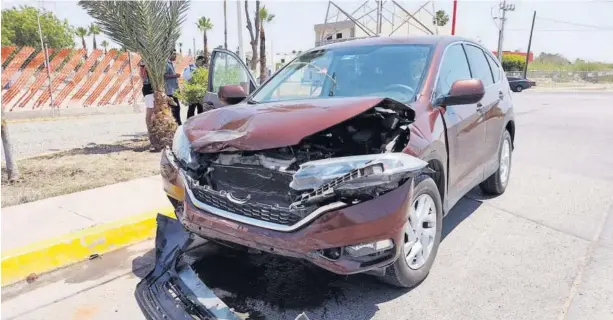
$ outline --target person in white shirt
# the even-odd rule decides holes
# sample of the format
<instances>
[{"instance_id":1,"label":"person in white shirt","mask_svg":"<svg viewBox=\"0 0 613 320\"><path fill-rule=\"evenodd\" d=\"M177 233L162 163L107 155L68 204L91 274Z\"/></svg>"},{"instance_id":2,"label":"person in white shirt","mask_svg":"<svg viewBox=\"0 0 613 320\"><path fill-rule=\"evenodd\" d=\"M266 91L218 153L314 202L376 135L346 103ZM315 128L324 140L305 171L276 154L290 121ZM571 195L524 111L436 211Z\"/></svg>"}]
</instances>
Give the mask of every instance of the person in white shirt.
<instances>
[{"instance_id":1,"label":"person in white shirt","mask_svg":"<svg viewBox=\"0 0 613 320\"><path fill-rule=\"evenodd\" d=\"M205 59L204 56L200 55L195 59L195 64L191 64L184 69L182 77L187 81L190 81L192 77L192 73L198 68L202 67L206 64L204 63ZM197 108L197 113L199 114L203 112L203 106L201 102L193 103L188 106L187 117L188 119L193 116Z\"/></svg>"}]
</instances>

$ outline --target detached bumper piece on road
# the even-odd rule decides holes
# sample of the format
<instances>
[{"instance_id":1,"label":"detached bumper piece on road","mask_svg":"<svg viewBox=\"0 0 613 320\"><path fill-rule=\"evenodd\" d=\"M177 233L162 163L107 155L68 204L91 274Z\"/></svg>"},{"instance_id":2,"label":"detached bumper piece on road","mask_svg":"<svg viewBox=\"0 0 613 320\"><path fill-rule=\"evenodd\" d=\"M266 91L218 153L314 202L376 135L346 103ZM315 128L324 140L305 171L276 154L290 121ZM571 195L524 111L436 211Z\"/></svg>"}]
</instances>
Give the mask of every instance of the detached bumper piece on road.
<instances>
[{"instance_id":1,"label":"detached bumper piece on road","mask_svg":"<svg viewBox=\"0 0 613 320\"><path fill-rule=\"evenodd\" d=\"M188 264L184 261L186 249L193 244L193 240L180 223L176 220L159 214L157 218L156 247L156 264L154 270L149 274L137 285L135 295L137 301L146 318L152 320L184 320L202 319L239 320L238 316L231 311L198 277Z\"/></svg>"}]
</instances>

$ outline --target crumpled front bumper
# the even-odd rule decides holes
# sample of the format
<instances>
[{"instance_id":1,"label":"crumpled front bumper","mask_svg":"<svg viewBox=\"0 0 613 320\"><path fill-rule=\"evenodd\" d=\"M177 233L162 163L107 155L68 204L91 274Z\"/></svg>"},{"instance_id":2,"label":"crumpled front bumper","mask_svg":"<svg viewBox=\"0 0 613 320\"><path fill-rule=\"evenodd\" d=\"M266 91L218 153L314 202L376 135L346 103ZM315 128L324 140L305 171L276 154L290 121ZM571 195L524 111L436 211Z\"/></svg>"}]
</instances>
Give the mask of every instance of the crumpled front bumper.
<instances>
[{"instance_id":1,"label":"crumpled front bumper","mask_svg":"<svg viewBox=\"0 0 613 320\"><path fill-rule=\"evenodd\" d=\"M139 306L148 320L185 320L202 319L239 320L238 316L231 311L229 307L214 294L198 277L186 261L189 257L185 256L185 252L195 241L177 220L163 215L158 215L157 220L158 226L156 236L156 262L155 267L136 287L135 296Z\"/></svg>"}]
</instances>

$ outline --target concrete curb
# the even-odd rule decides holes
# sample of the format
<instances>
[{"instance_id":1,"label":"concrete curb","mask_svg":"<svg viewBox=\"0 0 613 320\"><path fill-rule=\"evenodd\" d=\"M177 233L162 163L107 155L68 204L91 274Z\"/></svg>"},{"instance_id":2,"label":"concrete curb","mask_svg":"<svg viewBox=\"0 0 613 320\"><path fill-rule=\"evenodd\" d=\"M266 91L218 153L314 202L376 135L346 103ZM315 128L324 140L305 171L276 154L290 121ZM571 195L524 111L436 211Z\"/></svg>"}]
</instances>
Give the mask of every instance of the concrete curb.
<instances>
[{"instance_id":1,"label":"concrete curb","mask_svg":"<svg viewBox=\"0 0 613 320\"><path fill-rule=\"evenodd\" d=\"M58 237L35 243L19 248L2 252L1 270L2 276L1 286L10 285L47 272L86 260L93 256L103 254L139 242L155 237L156 225L156 217L158 213L174 217L174 209L170 207L164 207L159 209L125 218L120 220L83 229Z\"/></svg>"}]
</instances>

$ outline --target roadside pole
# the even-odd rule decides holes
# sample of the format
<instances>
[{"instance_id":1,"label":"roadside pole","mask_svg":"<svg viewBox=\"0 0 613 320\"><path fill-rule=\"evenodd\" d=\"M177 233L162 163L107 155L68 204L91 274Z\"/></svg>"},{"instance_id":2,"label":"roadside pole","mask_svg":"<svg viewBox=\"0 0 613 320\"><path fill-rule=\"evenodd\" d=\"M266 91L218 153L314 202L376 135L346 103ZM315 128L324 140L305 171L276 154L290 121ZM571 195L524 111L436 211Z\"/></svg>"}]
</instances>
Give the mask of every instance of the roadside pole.
<instances>
[{"instance_id":1,"label":"roadside pole","mask_svg":"<svg viewBox=\"0 0 613 320\"><path fill-rule=\"evenodd\" d=\"M531 46L533 34L534 27L536 14L536 11L534 11L533 16L530 34L527 51L525 63L523 73L523 78L526 79L527 79L527 72L529 61Z\"/></svg>"},{"instance_id":2,"label":"roadside pole","mask_svg":"<svg viewBox=\"0 0 613 320\"><path fill-rule=\"evenodd\" d=\"M45 59L45 64L47 72L48 80L48 88L50 97L51 113L52 117L56 114L56 110L53 106L53 94L52 83L48 52L43 40L42 30L40 20L40 11L41 10L37 11L37 18L38 28L41 46L41 50L43 50ZM59 107L57 110L57 114L59 117Z\"/></svg>"},{"instance_id":3,"label":"roadside pole","mask_svg":"<svg viewBox=\"0 0 613 320\"><path fill-rule=\"evenodd\" d=\"M452 26L451 35L455 35L456 24L457 6L457 0L454 0L453 3L453 7L452 22ZM436 14L435 12L434 14Z\"/></svg>"},{"instance_id":4,"label":"roadside pole","mask_svg":"<svg viewBox=\"0 0 613 320\"><path fill-rule=\"evenodd\" d=\"M506 0L505 0L500 4L501 16L500 18L501 22L500 21L499 36L498 41L497 56L498 60L502 63L503 40L504 40L504 29L506 21L506 12L509 11L514 11L515 9L515 5L513 4L506 4Z\"/></svg>"},{"instance_id":5,"label":"roadside pole","mask_svg":"<svg viewBox=\"0 0 613 320\"><path fill-rule=\"evenodd\" d=\"M242 12L241 3L240 1L236 1L237 9L237 25L238 35L239 57L241 61L245 62L244 50L243 43L243 39Z\"/></svg>"}]
</instances>

